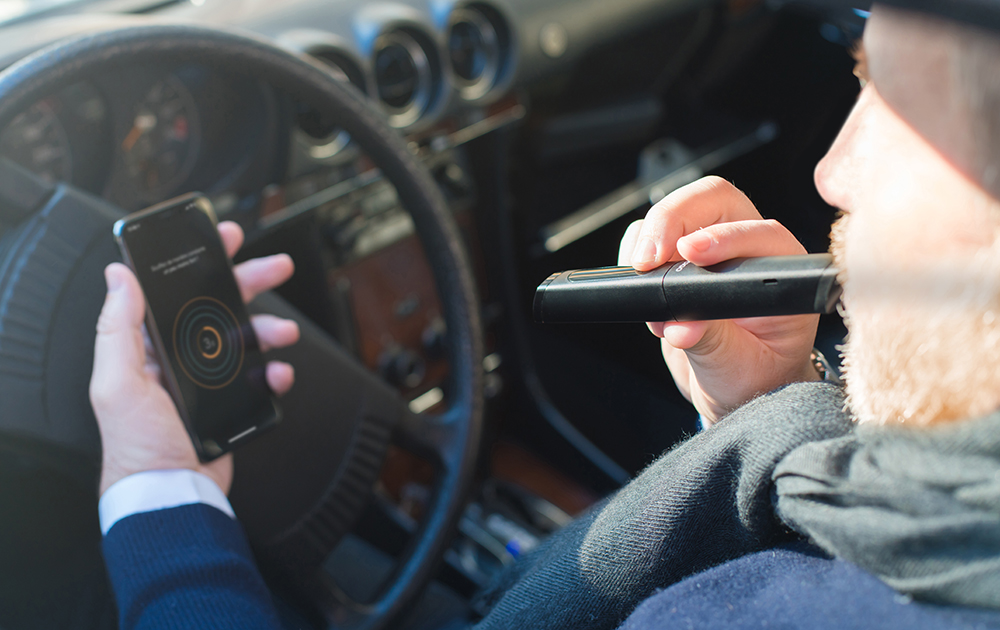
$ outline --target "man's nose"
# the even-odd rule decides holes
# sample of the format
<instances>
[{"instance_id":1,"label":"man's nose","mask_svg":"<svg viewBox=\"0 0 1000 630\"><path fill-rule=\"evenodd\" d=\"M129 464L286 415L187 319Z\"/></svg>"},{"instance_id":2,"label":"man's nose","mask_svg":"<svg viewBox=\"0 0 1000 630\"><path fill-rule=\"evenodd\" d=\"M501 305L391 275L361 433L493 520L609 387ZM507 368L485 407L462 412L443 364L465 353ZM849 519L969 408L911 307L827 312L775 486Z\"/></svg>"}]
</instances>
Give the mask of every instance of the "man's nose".
<instances>
[{"instance_id":1,"label":"man's nose","mask_svg":"<svg viewBox=\"0 0 1000 630\"><path fill-rule=\"evenodd\" d=\"M834 145L817 165L814 171L814 183L820 195L827 204L838 208L843 208L843 195L839 190L837 183L837 157L834 153Z\"/></svg>"},{"instance_id":2,"label":"man's nose","mask_svg":"<svg viewBox=\"0 0 1000 630\"><path fill-rule=\"evenodd\" d=\"M827 153L819 162L814 171L814 182L819 193L828 204L843 210L850 210L851 191L858 185L858 175L865 158L863 143L858 142L860 130L870 109L873 98L877 98L873 85L869 84L863 91L851 113Z\"/></svg>"}]
</instances>

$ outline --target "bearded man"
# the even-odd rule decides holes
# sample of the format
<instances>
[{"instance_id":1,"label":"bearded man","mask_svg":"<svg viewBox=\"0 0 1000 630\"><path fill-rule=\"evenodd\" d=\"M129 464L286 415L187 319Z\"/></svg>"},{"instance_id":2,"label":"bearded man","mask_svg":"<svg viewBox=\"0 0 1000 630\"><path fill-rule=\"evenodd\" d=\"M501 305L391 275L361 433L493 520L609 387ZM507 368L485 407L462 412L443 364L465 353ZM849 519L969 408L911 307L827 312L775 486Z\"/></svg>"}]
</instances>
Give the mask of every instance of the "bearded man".
<instances>
[{"instance_id":1,"label":"bearded man","mask_svg":"<svg viewBox=\"0 0 1000 630\"><path fill-rule=\"evenodd\" d=\"M856 55L863 92L840 134L814 174L822 198L842 212L832 231L832 249L844 289L843 311L849 332L843 351L847 396L816 363L812 349L818 315L686 323L650 323L676 384L700 413L706 430L667 454L606 503L579 519L504 576L483 599L490 612L477 628L615 628L710 627L1000 627L1000 236L1000 36L1000 2L907 3L896 0L874 6ZM739 257L803 254L805 250L781 224L764 219L745 195L723 179L709 177L674 192L629 228L621 243L619 262L644 272L681 259L705 266Z\"/></svg>"}]
</instances>

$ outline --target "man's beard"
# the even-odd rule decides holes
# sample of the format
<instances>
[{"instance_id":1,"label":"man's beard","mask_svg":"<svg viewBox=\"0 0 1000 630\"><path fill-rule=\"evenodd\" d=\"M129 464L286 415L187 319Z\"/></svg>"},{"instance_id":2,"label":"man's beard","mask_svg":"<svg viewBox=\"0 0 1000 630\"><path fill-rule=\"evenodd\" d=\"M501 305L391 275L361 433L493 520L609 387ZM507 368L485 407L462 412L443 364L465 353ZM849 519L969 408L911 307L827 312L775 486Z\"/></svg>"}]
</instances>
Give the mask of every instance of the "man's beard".
<instances>
[{"instance_id":1,"label":"man's beard","mask_svg":"<svg viewBox=\"0 0 1000 630\"><path fill-rule=\"evenodd\" d=\"M850 215L844 215L834 224L831 247L844 287L844 314L849 333L842 351L848 405L859 422L894 423L924 425L979 416L995 410L1000 402L1000 247L985 248L966 262L927 264L917 272L850 268L845 249L845 235Z\"/></svg>"}]
</instances>

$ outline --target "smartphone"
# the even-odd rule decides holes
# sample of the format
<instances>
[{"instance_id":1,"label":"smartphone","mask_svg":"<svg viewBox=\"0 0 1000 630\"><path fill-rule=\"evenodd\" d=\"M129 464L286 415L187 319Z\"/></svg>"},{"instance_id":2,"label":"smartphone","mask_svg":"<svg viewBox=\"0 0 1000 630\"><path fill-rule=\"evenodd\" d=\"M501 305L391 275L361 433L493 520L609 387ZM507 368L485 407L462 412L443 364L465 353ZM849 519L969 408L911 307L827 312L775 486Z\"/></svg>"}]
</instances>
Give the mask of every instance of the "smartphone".
<instances>
[{"instance_id":1,"label":"smartphone","mask_svg":"<svg viewBox=\"0 0 1000 630\"><path fill-rule=\"evenodd\" d=\"M114 224L114 234L126 262L135 272L146 298L146 328L160 360L166 384L202 461L209 462L280 423L281 413L266 382L264 360L217 228L217 221L210 201L201 195L193 194L179 197L127 216Z\"/></svg>"}]
</instances>

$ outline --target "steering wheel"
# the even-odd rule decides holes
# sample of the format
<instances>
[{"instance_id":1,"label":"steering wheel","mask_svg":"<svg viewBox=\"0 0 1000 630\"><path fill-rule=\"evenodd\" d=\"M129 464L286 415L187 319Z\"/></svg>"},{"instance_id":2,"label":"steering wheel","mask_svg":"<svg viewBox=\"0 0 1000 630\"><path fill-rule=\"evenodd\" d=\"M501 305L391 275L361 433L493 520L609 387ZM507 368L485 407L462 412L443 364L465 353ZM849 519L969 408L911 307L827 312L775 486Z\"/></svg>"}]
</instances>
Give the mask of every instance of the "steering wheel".
<instances>
[{"instance_id":1,"label":"steering wheel","mask_svg":"<svg viewBox=\"0 0 1000 630\"><path fill-rule=\"evenodd\" d=\"M280 427L236 453L232 501L264 569L337 627L383 628L402 613L428 581L461 513L479 446L482 418L482 351L477 296L469 264L456 226L435 183L398 134L360 93L336 80L323 67L251 35L187 25L141 24L77 37L32 54L0 73L0 130L31 104L65 86L132 63L195 63L215 70L255 77L315 109L345 130L395 187L402 205L410 212L435 280L447 329L445 346L450 368L445 413L415 416L397 393L338 346L332 338L276 295L265 295L250 307L298 320L302 331L301 342L278 356L297 367L297 384L282 402L286 418ZM49 185L4 159L0 162L0 273L0 448L33 457L95 486L100 443L87 394L96 321L104 295L102 267L118 257L111 235L112 222L125 213L104 201L64 184ZM390 442L402 443L435 464L436 482L423 520L392 574L372 602L351 602L318 568L363 511Z\"/></svg>"}]
</instances>

